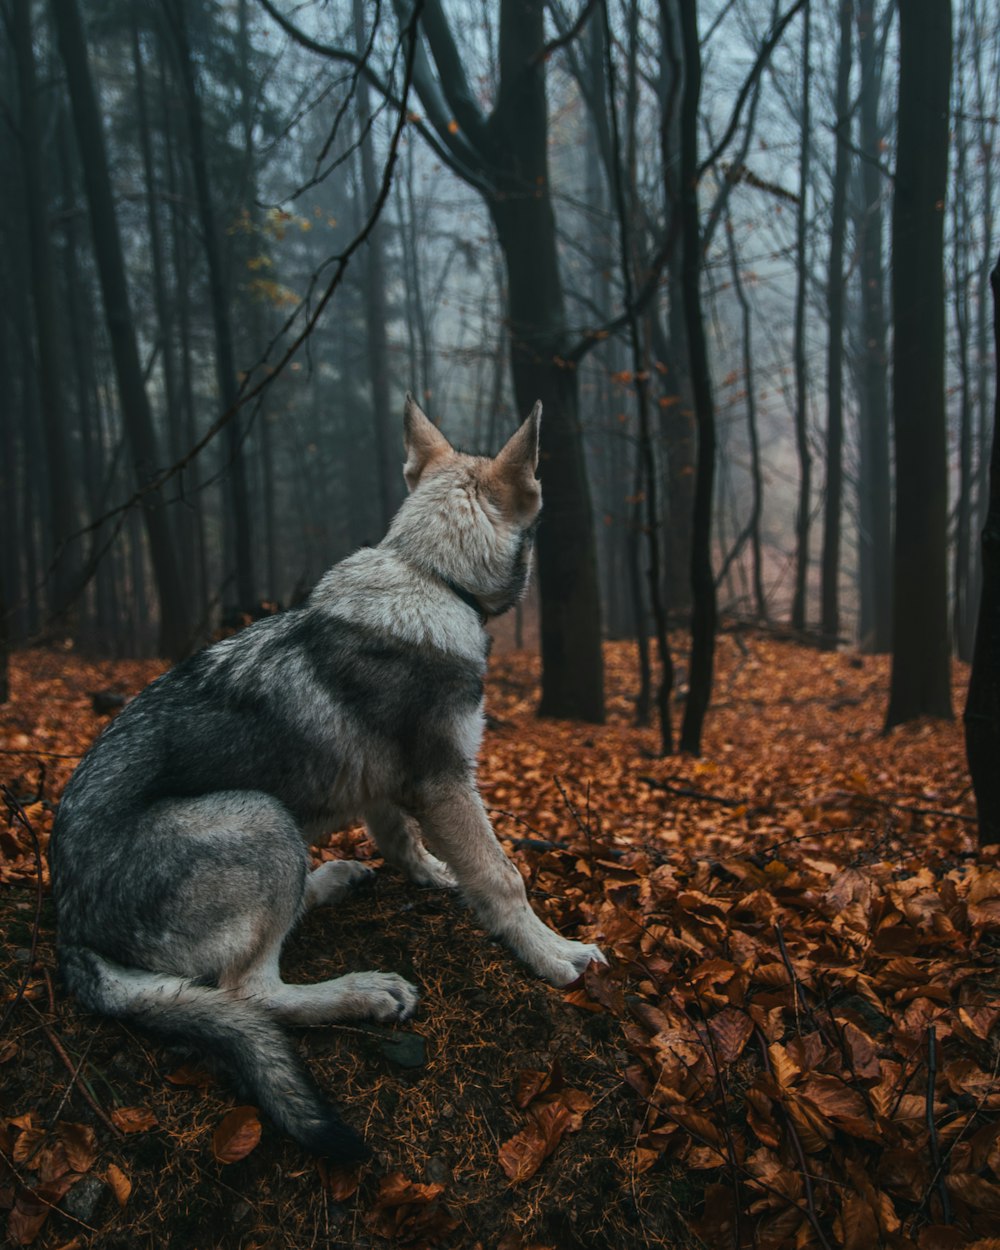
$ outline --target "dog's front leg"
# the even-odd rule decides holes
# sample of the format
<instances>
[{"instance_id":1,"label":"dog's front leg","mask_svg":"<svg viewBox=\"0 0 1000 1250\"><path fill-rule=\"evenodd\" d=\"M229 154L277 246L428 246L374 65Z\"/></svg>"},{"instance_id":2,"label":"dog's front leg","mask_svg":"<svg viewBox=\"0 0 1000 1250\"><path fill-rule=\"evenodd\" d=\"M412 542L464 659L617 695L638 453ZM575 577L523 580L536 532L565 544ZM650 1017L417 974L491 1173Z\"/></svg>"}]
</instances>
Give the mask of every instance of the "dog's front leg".
<instances>
[{"instance_id":1,"label":"dog's front leg","mask_svg":"<svg viewBox=\"0 0 1000 1250\"><path fill-rule=\"evenodd\" d=\"M534 972L559 987L576 979L592 960L607 962L599 947L565 939L542 922L530 907L522 877L498 843L478 793L469 782L435 785L423 796L415 812L430 849L452 869L463 895L489 931L504 941Z\"/></svg>"}]
</instances>

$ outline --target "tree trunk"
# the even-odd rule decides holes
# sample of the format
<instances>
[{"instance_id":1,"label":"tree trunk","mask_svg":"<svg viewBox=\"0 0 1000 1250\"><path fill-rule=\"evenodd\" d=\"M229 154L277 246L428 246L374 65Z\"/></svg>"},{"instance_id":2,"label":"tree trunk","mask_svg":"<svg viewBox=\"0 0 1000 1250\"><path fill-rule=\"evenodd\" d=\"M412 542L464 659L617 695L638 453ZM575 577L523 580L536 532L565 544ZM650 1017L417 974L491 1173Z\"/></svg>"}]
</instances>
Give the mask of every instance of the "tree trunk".
<instances>
[{"instance_id":1,"label":"tree trunk","mask_svg":"<svg viewBox=\"0 0 1000 1250\"><path fill-rule=\"evenodd\" d=\"M807 622L806 602L809 559L809 541L812 461L808 440L808 387L806 373L805 316L808 277L807 260L807 204L811 147L810 94L811 8L808 1L803 10L802 81L802 113L801 117L799 198L796 217L796 265L797 283L794 318L795 430L800 474L795 530L796 542L794 568L794 586L791 613L792 628L803 632Z\"/></svg>"},{"instance_id":2,"label":"tree trunk","mask_svg":"<svg viewBox=\"0 0 1000 1250\"><path fill-rule=\"evenodd\" d=\"M12 5L11 26L18 73L20 155L25 191L25 220L27 226L39 398L48 485L49 520L53 549L49 607L53 615L62 618L79 588L80 561L78 547L63 547L78 527L76 476L69 457L70 444L63 387L64 367L62 356L63 329L59 318L49 228L50 209L41 165L45 149L38 119L30 2L23 0Z\"/></svg>"},{"instance_id":3,"label":"tree trunk","mask_svg":"<svg viewBox=\"0 0 1000 1250\"><path fill-rule=\"evenodd\" d=\"M544 4L539 0L504 0L500 19L501 83L499 98L489 126L497 160L497 192L488 203L506 263L512 371L518 410L526 414L538 398L543 404L540 471L545 501L544 519L537 536L541 600L542 695L538 714L596 722L603 721L603 666L598 579L590 497L579 422L576 372L563 363L567 344L564 303L548 168L548 127L544 59Z\"/></svg>"},{"instance_id":4,"label":"tree trunk","mask_svg":"<svg viewBox=\"0 0 1000 1250\"><path fill-rule=\"evenodd\" d=\"M955 129L955 191L952 204L952 292L957 353L959 414L958 469L953 577L954 593L952 627L957 657L964 662L971 661L974 642L974 607L970 599L972 584L972 501L973 497L971 373L969 355L970 310L969 305L969 240L974 234L969 217L966 186L966 142L964 121L965 103L962 85L958 84ZM962 34L960 29L957 63L962 61Z\"/></svg>"},{"instance_id":5,"label":"tree trunk","mask_svg":"<svg viewBox=\"0 0 1000 1250\"><path fill-rule=\"evenodd\" d=\"M950 657L947 605L947 465L945 399L943 229L948 167L949 82L951 67L951 0L909 0L899 8L900 64L896 178L893 211L892 297L895 329L893 355L893 414L897 463L892 670L886 728L926 715L951 718Z\"/></svg>"},{"instance_id":6,"label":"tree trunk","mask_svg":"<svg viewBox=\"0 0 1000 1250\"><path fill-rule=\"evenodd\" d=\"M711 558L711 531L716 442L714 406L700 298L701 240L698 204L697 133L701 72L696 0L681 0L680 13L684 63L684 84L681 108L681 165L682 263L683 297L698 440L692 534L691 577L692 594L691 655L688 698L681 730L680 749L699 756L703 721L711 697L717 610Z\"/></svg>"},{"instance_id":7,"label":"tree trunk","mask_svg":"<svg viewBox=\"0 0 1000 1250\"><path fill-rule=\"evenodd\" d=\"M974 651L964 718L967 757L977 804L979 842L982 846L1000 843L1000 743L1000 262L999 258L990 278L993 295L995 358L998 364L992 449L989 465L989 490L986 520L982 535L982 586Z\"/></svg>"},{"instance_id":8,"label":"tree trunk","mask_svg":"<svg viewBox=\"0 0 1000 1250\"><path fill-rule=\"evenodd\" d=\"M124 422L130 444L137 482L143 486L161 465L154 428L137 349L99 108L88 61L86 37L75 0L50 0L61 57L65 67L88 205L95 253ZM186 653L191 646L190 599L180 572L174 540L165 511L148 493L142 503L160 606L160 651L174 659Z\"/></svg>"},{"instance_id":9,"label":"tree trunk","mask_svg":"<svg viewBox=\"0 0 1000 1250\"><path fill-rule=\"evenodd\" d=\"M844 255L850 131L851 122L849 92L853 14L853 0L841 0L835 111L836 154L832 199L828 277L828 328L826 486L821 574L821 623L822 645L829 649L836 649L839 633L839 591L841 512L843 489L843 403Z\"/></svg>"},{"instance_id":10,"label":"tree trunk","mask_svg":"<svg viewBox=\"0 0 1000 1250\"><path fill-rule=\"evenodd\" d=\"M187 30L186 0L173 0L169 7L172 33L186 106L197 211L203 239L209 279L209 297L214 331L217 386L222 411L233 409L238 395L226 282L224 277L219 236L211 197L201 100ZM235 582L236 606L240 611L253 611L257 601L249 498L243 442L243 423L238 412L226 424L226 440L229 456L227 479L229 497L227 509L235 562Z\"/></svg>"},{"instance_id":11,"label":"tree trunk","mask_svg":"<svg viewBox=\"0 0 1000 1250\"><path fill-rule=\"evenodd\" d=\"M401 443L398 421L394 421L391 410L389 364L387 333L386 285L382 228L377 224L369 236L365 250L366 271L363 286L366 329L366 349L371 390L377 477L383 533L389 524L403 497ZM364 202L363 215L367 215L378 198L378 182L375 167L373 133L369 128L371 118L368 81L359 75L356 91L361 181ZM353 17L356 51L364 56L366 45L364 0L353 0Z\"/></svg>"},{"instance_id":12,"label":"tree trunk","mask_svg":"<svg viewBox=\"0 0 1000 1250\"><path fill-rule=\"evenodd\" d=\"M859 507L860 518L859 571L861 586L860 638L863 649L876 653L889 652L891 645L891 564L892 560L890 456L886 377L887 367L886 328L882 241L881 172L879 168L882 137L878 119L882 61L877 49L872 0L859 0L857 20L861 77L860 126L862 205L859 266L862 351L859 382L860 464Z\"/></svg>"}]
</instances>

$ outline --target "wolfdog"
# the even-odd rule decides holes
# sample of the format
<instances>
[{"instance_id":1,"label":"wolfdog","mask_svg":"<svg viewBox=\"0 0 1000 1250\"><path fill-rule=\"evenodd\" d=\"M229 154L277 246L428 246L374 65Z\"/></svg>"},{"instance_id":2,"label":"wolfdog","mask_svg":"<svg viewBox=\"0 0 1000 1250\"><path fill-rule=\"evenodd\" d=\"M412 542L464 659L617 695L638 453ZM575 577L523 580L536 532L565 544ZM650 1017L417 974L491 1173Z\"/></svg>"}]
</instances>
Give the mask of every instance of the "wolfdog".
<instances>
[{"instance_id":1,"label":"wolfdog","mask_svg":"<svg viewBox=\"0 0 1000 1250\"><path fill-rule=\"evenodd\" d=\"M244 1090L277 1126L313 1153L344 1161L365 1157L369 1149L317 1089L279 1023L312 1024L344 1020L403 1021L416 1009L418 989L394 973L360 972L309 985L284 983L278 970L282 944L306 908L335 903L372 871L357 861L332 861L310 871L305 835L362 818L385 861L421 886L458 887L485 926L538 974L558 986L574 980L602 951L555 934L531 910L521 876L497 842L476 786L476 765L483 725L483 680L489 641L483 624L512 606L526 587L541 498L536 469L541 403L493 460L457 452L407 394L404 411L405 478L409 493L379 546L359 550L325 574L302 607L257 623L195 655L152 683L111 723L79 765L62 798L50 844L61 970L65 982L85 1007L221 1053Z\"/></svg>"}]
</instances>

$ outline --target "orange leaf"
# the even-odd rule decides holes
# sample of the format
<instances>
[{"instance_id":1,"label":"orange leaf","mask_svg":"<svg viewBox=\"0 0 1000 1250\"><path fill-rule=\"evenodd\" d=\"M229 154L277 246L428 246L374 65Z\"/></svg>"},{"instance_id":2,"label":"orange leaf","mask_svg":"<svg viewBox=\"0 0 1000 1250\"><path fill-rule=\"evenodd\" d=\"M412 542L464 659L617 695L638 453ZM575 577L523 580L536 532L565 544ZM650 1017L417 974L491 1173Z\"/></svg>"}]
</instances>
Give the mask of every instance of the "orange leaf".
<instances>
[{"instance_id":1,"label":"orange leaf","mask_svg":"<svg viewBox=\"0 0 1000 1250\"><path fill-rule=\"evenodd\" d=\"M92 1167L96 1154L96 1136L94 1130L87 1125L72 1123L58 1123L55 1129L56 1136L63 1143L70 1167L77 1172L86 1172Z\"/></svg>"},{"instance_id":2,"label":"orange leaf","mask_svg":"<svg viewBox=\"0 0 1000 1250\"><path fill-rule=\"evenodd\" d=\"M158 1122L153 1112L147 1108L141 1107L124 1107L114 1109L111 1114L112 1121L123 1133L128 1134L146 1131L157 1126Z\"/></svg>"},{"instance_id":3,"label":"orange leaf","mask_svg":"<svg viewBox=\"0 0 1000 1250\"><path fill-rule=\"evenodd\" d=\"M217 1161L224 1165L244 1159L259 1143L261 1135L261 1126L256 1108L251 1106L242 1106L234 1109L225 1116L213 1133L213 1153Z\"/></svg>"},{"instance_id":4,"label":"orange leaf","mask_svg":"<svg viewBox=\"0 0 1000 1250\"><path fill-rule=\"evenodd\" d=\"M107 1168L106 1179L114 1194L119 1206L124 1207L127 1202L132 1190L132 1183L125 1173L112 1162Z\"/></svg>"},{"instance_id":5,"label":"orange leaf","mask_svg":"<svg viewBox=\"0 0 1000 1250\"><path fill-rule=\"evenodd\" d=\"M499 1148L499 1163L512 1183L516 1184L528 1179L535 1173L541 1164L555 1149L570 1123L572 1114L567 1107L557 1104L547 1104L538 1108L528 1126Z\"/></svg>"}]
</instances>

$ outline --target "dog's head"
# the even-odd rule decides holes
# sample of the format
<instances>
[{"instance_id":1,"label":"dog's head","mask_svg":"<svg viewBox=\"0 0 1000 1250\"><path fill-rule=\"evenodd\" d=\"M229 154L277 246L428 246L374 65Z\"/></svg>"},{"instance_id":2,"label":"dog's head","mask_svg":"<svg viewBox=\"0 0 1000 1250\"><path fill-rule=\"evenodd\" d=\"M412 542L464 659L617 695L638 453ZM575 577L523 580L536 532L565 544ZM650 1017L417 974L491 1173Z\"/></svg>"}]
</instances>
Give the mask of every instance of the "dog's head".
<instances>
[{"instance_id":1,"label":"dog's head","mask_svg":"<svg viewBox=\"0 0 1000 1250\"><path fill-rule=\"evenodd\" d=\"M528 418L495 457L472 456L456 450L426 416L409 393L404 408L405 478L410 494L393 521L388 540L409 559L473 595L488 616L499 615L513 605L522 594L529 578L534 534L541 506L541 487L535 475L538 462L541 403L537 401Z\"/></svg>"}]
</instances>

